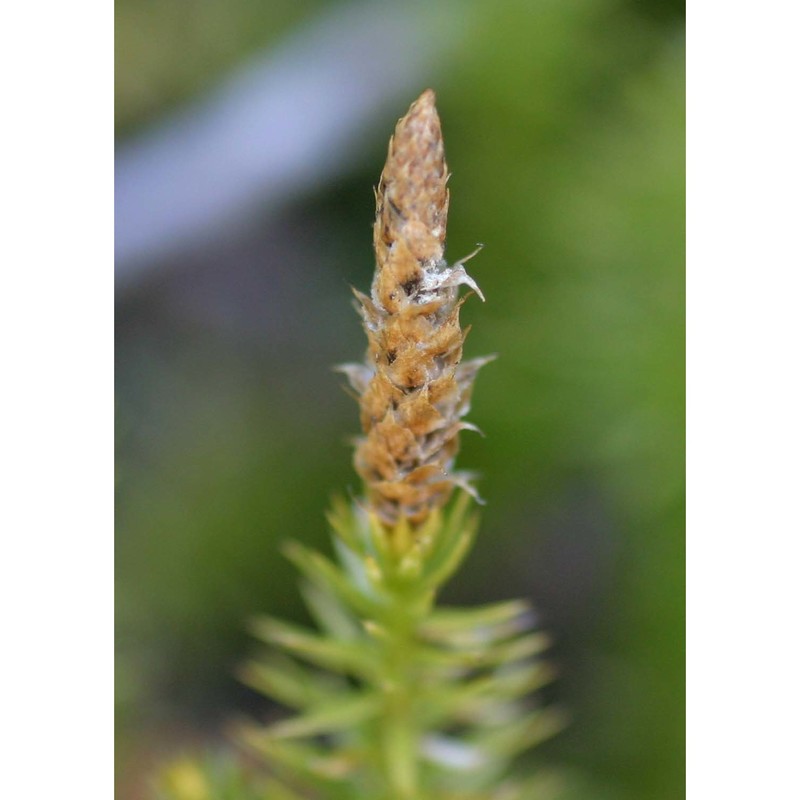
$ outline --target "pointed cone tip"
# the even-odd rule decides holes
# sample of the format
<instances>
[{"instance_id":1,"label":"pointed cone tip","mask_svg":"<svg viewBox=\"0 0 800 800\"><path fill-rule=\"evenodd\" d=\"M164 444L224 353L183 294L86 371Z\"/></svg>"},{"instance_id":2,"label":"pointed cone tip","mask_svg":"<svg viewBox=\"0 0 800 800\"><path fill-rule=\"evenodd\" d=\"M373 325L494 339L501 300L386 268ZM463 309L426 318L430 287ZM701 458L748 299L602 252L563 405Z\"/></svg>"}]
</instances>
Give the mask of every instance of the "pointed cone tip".
<instances>
[{"instance_id":1,"label":"pointed cone tip","mask_svg":"<svg viewBox=\"0 0 800 800\"><path fill-rule=\"evenodd\" d=\"M413 117L434 118L438 119L438 113L436 107L436 93L431 89L426 89L410 106L406 115L401 121L409 119Z\"/></svg>"},{"instance_id":2,"label":"pointed cone tip","mask_svg":"<svg viewBox=\"0 0 800 800\"><path fill-rule=\"evenodd\" d=\"M434 89L428 88L422 92L413 105L435 106L436 100L436 95Z\"/></svg>"}]
</instances>

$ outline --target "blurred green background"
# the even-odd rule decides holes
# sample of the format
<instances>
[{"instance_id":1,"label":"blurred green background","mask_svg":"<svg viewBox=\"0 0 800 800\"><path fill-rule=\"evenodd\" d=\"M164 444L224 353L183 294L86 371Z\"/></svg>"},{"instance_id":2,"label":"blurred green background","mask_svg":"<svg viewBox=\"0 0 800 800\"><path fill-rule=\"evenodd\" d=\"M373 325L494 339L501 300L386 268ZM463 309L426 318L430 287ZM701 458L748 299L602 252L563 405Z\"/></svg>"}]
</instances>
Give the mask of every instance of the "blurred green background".
<instances>
[{"instance_id":1,"label":"blurred green background","mask_svg":"<svg viewBox=\"0 0 800 800\"><path fill-rule=\"evenodd\" d=\"M394 123L424 87L436 88L452 179L448 250L451 261L486 243L469 268L488 300L465 305L464 321L474 324L466 354L500 353L478 378L471 418L488 436L465 438L458 464L481 472L480 491L488 501L476 550L447 593L447 602L474 603L516 596L530 597L557 643L552 655L562 677L548 692L573 715L570 729L540 749L535 758L564 772L570 796L603 800L673 800L684 795L684 86L683 5L675 2L604 0L469 0L457 4L361 4L378 22L378 39L401 43L409 53L408 86L399 78L385 104L374 106L348 147L340 142L321 153L320 164L343 165L267 202L253 195L245 218L221 225L201 244L181 244L139 260L117 292L117 725L119 797L144 799L151 766L177 751L224 742L224 722L240 713L270 713L262 702L237 684L232 672L254 648L244 628L248 616L265 611L304 620L293 572L278 551L286 537L327 548L324 512L333 493L358 489L346 438L357 431L357 412L330 366L360 357L364 344L348 287L370 285L372 194ZM276 0L117 0L117 104L118 160L178 111L207 97L254 57L301 42L305 28L360 13L360 5ZM401 7L412 23L399 32L391 15ZM130 223L118 200L117 235ZM360 84L339 86L340 97L364 91Z\"/></svg>"}]
</instances>

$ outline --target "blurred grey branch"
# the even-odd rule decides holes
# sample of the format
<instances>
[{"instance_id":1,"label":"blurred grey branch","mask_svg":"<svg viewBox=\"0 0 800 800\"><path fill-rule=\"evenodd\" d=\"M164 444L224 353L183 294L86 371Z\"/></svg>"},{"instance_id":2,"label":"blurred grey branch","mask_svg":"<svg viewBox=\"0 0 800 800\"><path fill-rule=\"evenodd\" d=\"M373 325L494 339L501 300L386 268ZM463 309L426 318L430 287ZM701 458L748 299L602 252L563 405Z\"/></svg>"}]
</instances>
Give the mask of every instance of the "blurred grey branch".
<instances>
[{"instance_id":1,"label":"blurred grey branch","mask_svg":"<svg viewBox=\"0 0 800 800\"><path fill-rule=\"evenodd\" d=\"M459 28L439 24L446 4L439 4L434 12L420 3L396 4L361 2L329 9L287 38L282 44L249 63L206 98L164 120L132 140L119 144L116 157L116 246L117 290L129 289L150 270L190 244L201 244L258 209L277 207L349 170L357 161L359 148L372 124L431 82L431 72L459 38Z\"/></svg>"}]
</instances>

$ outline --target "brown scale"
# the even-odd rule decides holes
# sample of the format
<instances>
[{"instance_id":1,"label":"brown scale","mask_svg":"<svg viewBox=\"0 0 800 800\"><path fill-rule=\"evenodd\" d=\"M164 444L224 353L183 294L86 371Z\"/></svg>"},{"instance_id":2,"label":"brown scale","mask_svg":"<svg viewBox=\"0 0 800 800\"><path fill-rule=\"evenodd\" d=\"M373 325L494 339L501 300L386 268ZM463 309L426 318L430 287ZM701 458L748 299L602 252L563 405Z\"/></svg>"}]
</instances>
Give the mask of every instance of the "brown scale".
<instances>
[{"instance_id":1,"label":"brown scale","mask_svg":"<svg viewBox=\"0 0 800 800\"><path fill-rule=\"evenodd\" d=\"M355 467L365 483L367 502L388 526L404 517L414 525L423 522L433 508L445 504L457 484L471 491L466 475L451 470L459 445L458 432L468 425L460 420L467 411L475 373L488 358L460 364L465 334L459 323L459 283L474 285L459 264L449 267L443 260L449 197L447 186L448 175L435 96L429 89L412 105L407 115L398 122L376 192L376 219L374 227L376 270L370 297L355 291L368 339L367 364L343 367L359 397L364 435L357 441Z\"/></svg>"}]
</instances>

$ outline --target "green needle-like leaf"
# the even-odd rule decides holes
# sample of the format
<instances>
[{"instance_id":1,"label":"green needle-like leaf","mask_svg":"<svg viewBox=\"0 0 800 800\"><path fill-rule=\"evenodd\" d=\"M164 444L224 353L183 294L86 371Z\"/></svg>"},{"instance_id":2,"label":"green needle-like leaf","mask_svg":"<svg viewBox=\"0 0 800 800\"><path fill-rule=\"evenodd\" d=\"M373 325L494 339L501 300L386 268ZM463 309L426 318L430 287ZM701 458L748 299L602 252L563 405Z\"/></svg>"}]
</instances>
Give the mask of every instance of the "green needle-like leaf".
<instances>
[{"instance_id":1,"label":"green needle-like leaf","mask_svg":"<svg viewBox=\"0 0 800 800\"><path fill-rule=\"evenodd\" d=\"M338 597L320 586L309 581L302 581L300 585L301 593L310 612L320 629L331 637L346 641L351 641L360 637L362 628L352 611L342 604Z\"/></svg>"},{"instance_id":2,"label":"green needle-like leaf","mask_svg":"<svg viewBox=\"0 0 800 800\"><path fill-rule=\"evenodd\" d=\"M322 674L301 665L292 659L279 653L270 654L269 660L253 660L244 665L239 672L240 679L253 689L271 697L290 707L301 709L320 703L343 686L342 679L331 674Z\"/></svg>"},{"instance_id":3,"label":"green needle-like leaf","mask_svg":"<svg viewBox=\"0 0 800 800\"><path fill-rule=\"evenodd\" d=\"M315 634L289 623L267 617L263 617L252 622L253 633L264 642L280 647L313 664L338 672L366 678L374 678L379 666L373 651L363 643L343 642Z\"/></svg>"},{"instance_id":4,"label":"green needle-like leaf","mask_svg":"<svg viewBox=\"0 0 800 800\"><path fill-rule=\"evenodd\" d=\"M276 739L263 730L251 728L241 731L240 736L241 741L258 755L265 757L273 769L294 784L324 792L326 798L346 800L352 799L348 779L357 762L353 757L345 752L331 754L319 747L299 742ZM302 793L303 798L308 796Z\"/></svg>"},{"instance_id":5,"label":"green needle-like leaf","mask_svg":"<svg viewBox=\"0 0 800 800\"><path fill-rule=\"evenodd\" d=\"M472 642L486 644L520 633L532 626L533 616L530 608L525 601L510 601L471 609L441 608L434 610L428 618L421 623L420 630L421 635L431 641L455 641L467 643Z\"/></svg>"},{"instance_id":6,"label":"green needle-like leaf","mask_svg":"<svg viewBox=\"0 0 800 800\"><path fill-rule=\"evenodd\" d=\"M380 697L369 695L350 694L317 709L312 709L307 712L274 724L266 730L271 737L278 739L295 738L329 733L349 729L374 717L380 708Z\"/></svg>"},{"instance_id":7,"label":"green needle-like leaf","mask_svg":"<svg viewBox=\"0 0 800 800\"><path fill-rule=\"evenodd\" d=\"M382 605L377 598L368 594L348 579L347 575L329 560L320 554L305 547L297 542L288 542L284 549L285 554L308 579L341 599L344 604L351 607L362 614L373 615L380 613Z\"/></svg>"}]
</instances>

